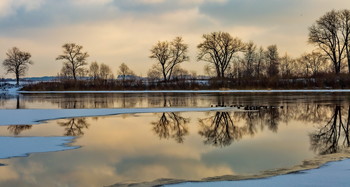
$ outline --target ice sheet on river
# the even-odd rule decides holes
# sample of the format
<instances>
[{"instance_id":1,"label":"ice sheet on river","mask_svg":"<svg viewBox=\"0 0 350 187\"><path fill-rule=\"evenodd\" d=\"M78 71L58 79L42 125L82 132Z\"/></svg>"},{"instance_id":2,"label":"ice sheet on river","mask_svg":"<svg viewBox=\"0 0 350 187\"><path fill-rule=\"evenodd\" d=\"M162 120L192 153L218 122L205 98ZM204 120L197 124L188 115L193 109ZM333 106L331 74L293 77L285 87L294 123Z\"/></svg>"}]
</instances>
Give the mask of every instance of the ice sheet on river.
<instances>
[{"instance_id":1,"label":"ice sheet on river","mask_svg":"<svg viewBox=\"0 0 350 187\"><path fill-rule=\"evenodd\" d=\"M190 111L194 112L199 111L209 111L228 110L233 111L238 109L227 107L216 107L212 108L134 108L126 109L122 108L104 109L4 109L0 110L0 125L26 125L37 124L43 121L57 119L70 118L81 117L104 116L121 114L140 113L148 113L171 112L185 112Z\"/></svg>"},{"instance_id":2,"label":"ice sheet on river","mask_svg":"<svg viewBox=\"0 0 350 187\"><path fill-rule=\"evenodd\" d=\"M232 186L243 187L260 186L258 187L283 186L349 186L350 163L350 159L346 159L341 161L333 162L327 164L318 169L307 170L291 174L283 175L267 178L250 180L234 181L210 182L186 183L179 184L175 185L169 185L169 187L210 187L215 186L226 187Z\"/></svg>"},{"instance_id":3,"label":"ice sheet on river","mask_svg":"<svg viewBox=\"0 0 350 187\"><path fill-rule=\"evenodd\" d=\"M0 137L0 145L1 149L0 154L0 159L2 159L14 157L27 156L32 153L47 152L60 151L74 149L79 148L65 145L66 143L70 143L72 141L73 137Z\"/></svg>"}]
</instances>

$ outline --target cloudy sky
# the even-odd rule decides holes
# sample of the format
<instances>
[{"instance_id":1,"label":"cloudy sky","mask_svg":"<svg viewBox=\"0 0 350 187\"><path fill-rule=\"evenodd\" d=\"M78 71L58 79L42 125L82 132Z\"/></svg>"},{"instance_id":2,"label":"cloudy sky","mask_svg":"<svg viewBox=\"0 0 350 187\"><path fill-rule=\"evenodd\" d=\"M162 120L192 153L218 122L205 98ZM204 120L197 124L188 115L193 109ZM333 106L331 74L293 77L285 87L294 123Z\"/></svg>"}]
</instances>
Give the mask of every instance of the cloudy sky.
<instances>
[{"instance_id":1,"label":"cloudy sky","mask_svg":"<svg viewBox=\"0 0 350 187\"><path fill-rule=\"evenodd\" d=\"M305 51L310 51L314 48L307 43L308 28L324 13L333 9L342 9L350 7L350 0L0 0L0 59L2 63L8 49L17 46L22 50L30 52L35 65L31 66L27 76L37 76L56 75L63 65L54 59L62 52L61 46L65 43L72 42L83 45L85 50L90 54L89 62L95 61L107 64L112 67L115 75L119 65L124 62L139 75L145 75L154 62L148 58L150 49L157 41L170 40L177 36L182 36L190 48L190 61L181 65L188 70L194 70L202 75L204 63L196 61L196 46L201 40L201 34L217 31L224 31L245 41L253 41L259 46L265 47L272 44L277 44L280 54L287 53L296 58ZM8 77L1 67L0 77Z\"/></svg>"}]
</instances>

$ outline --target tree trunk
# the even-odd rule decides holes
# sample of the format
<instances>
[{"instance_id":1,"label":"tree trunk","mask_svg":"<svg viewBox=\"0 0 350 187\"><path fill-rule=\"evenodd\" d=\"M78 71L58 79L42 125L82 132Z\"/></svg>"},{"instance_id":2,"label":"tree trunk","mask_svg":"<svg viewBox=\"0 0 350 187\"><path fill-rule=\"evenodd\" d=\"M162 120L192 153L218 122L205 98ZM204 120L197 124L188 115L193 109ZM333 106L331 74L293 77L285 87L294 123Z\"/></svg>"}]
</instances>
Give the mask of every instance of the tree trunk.
<instances>
[{"instance_id":1,"label":"tree trunk","mask_svg":"<svg viewBox=\"0 0 350 187\"><path fill-rule=\"evenodd\" d=\"M224 78L225 77L224 73L224 69L222 67L221 72L221 78Z\"/></svg>"},{"instance_id":2,"label":"tree trunk","mask_svg":"<svg viewBox=\"0 0 350 187\"><path fill-rule=\"evenodd\" d=\"M348 64L348 74L350 74L350 53L349 55L350 52L349 51L347 57L348 56L347 58Z\"/></svg>"},{"instance_id":3,"label":"tree trunk","mask_svg":"<svg viewBox=\"0 0 350 187\"><path fill-rule=\"evenodd\" d=\"M348 74L350 74L350 53L349 44L349 40L348 36L346 37L344 43L345 41L344 46L345 44L345 50L347 59L348 67ZM346 30L347 32L346 31L347 35L349 32L350 31Z\"/></svg>"},{"instance_id":4,"label":"tree trunk","mask_svg":"<svg viewBox=\"0 0 350 187\"><path fill-rule=\"evenodd\" d=\"M72 71L74 80L77 80L76 76L76 72L74 70Z\"/></svg>"},{"instance_id":5,"label":"tree trunk","mask_svg":"<svg viewBox=\"0 0 350 187\"><path fill-rule=\"evenodd\" d=\"M19 83L19 75L20 74L16 73L16 84L18 87Z\"/></svg>"}]
</instances>

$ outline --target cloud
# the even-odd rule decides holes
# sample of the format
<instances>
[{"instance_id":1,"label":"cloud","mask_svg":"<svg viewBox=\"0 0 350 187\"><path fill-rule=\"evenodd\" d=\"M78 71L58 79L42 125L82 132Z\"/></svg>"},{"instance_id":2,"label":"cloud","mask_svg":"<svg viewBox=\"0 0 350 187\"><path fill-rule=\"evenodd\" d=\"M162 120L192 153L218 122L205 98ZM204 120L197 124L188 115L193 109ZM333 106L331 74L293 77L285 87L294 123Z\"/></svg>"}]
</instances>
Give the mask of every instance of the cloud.
<instances>
[{"instance_id":1,"label":"cloud","mask_svg":"<svg viewBox=\"0 0 350 187\"><path fill-rule=\"evenodd\" d=\"M113 0L72 0L73 4L80 6L85 5L103 5L113 2Z\"/></svg>"},{"instance_id":2,"label":"cloud","mask_svg":"<svg viewBox=\"0 0 350 187\"><path fill-rule=\"evenodd\" d=\"M7 49L16 46L24 50L32 52L36 65L30 68L29 75L55 75L59 70L59 62L51 69L42 71L40 67L50 68L48 64L53 63L54 59L61 50L60 46L66 42L75 42L84 46L91 55L90 59L109 64L114 70L122 62L126 63L139 74L145 75L152 62L148 57L150 47L159 40L171 40L176 36L182 36L189 47L191 62L184 63L184 67L202 74L202 69L196 61L197 44L202 41L202 34L217 31L224 31L240 38L244 41L253 41L258 45L265 47L276 43L282 55L285 51L296 57L311 47L307 43L308 27L318 18L326 12L332 9L339 9L350 6L350 1L344 0L336 0L332 1L326 0L229 0L58 0L0 0L0 7L0 58L3 58Z\"/></svg>"},{"instance_id":3,"label":"cloud","mask_svg":"<svg viewBox=\"0 0 350 187\"><path fill-rule=\"evenodd\" d=\"M0 18L2 18L15 14L17 10L21 9L27 12L40 8L41 6L44 2L44 0L29 0L31 1L25 0L1 0L0 3Z\"/></svg>"}]
</instances>

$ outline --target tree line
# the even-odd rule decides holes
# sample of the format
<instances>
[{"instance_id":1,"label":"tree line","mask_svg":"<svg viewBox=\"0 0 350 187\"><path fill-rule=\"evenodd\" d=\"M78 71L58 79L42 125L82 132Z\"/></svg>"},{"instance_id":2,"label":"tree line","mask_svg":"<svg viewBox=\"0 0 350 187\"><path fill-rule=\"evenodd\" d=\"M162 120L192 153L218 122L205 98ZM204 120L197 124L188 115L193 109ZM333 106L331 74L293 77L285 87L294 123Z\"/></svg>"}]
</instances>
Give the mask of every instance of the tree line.
<instances>
[{"instance_id":1,"label":"tree line","mask_svg":"<svg viewBox=\"0 0 350 187\"><path fill-rule=\"evenodd\" d=\"M197 46L198 51L196 60L202 62L206 62L204 69L206 74L210 76L213 80L238 86L236 83L257 85L267 80L272 81L277 84L281 84L286 83L286 80L308 79L329 76L334 77L338 81L345 77L347 81L350 70L350 10L333 10L328 12L318 19L309 29L308 42L316 47L312 52L303 54L297 58L293 58L286 53L282 55L279 54L277 45L270 45L265 48L259 47L253 42L243 42L239 37L234 37L229 33L221 31L203 34L202 40ZM150 59L154 60L155 64L148 70L147 76L153 80L160 82L164 85L177 79L181 76L195 78L197 72L189 72L181 67L181 64L190 60L188 52L188 44L186 44L182 37L178 36L171 41L158 41L150 50ZM95 62L90 63L90 67L86 68L89 55L86 51L83 51L83 46L73 43L67 43L62 46L64 52L55 59L62 62L63 66L59 74L62 78L76 80L80 77L89 77L89 79L94 81L101 80L105 82L114 78L111 68L106 64ZM28 65L33 64L30 53L21 51L16 47L14 47L6 53L7 58L3 62L3 66L8 73L14 73L18 84L20 76L23 76L28 68ZM130 76L135 78L135 73L123 62L119 67L118 74L124 83Z\"/></svg>"}]
</instances>

